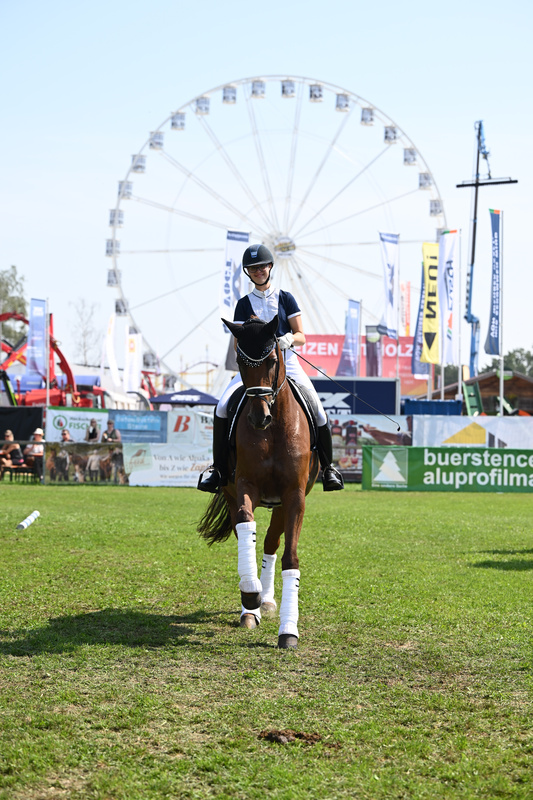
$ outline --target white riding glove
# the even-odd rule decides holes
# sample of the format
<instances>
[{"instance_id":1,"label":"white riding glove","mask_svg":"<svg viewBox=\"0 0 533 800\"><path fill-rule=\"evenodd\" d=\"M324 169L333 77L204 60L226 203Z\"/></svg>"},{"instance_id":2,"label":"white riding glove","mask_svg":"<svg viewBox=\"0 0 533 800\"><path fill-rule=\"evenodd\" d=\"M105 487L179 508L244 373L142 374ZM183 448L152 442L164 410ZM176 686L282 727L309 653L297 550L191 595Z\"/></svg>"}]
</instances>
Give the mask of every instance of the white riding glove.
<instances>
[{"instance_id":1,"label":"white riding glove","mask_svg":"<svg viewBox=\"0 0 533 800\"><path fill-rule=\"evenodd\" d=\"M294 341L294 335L290 332L278 338L278 342L279 346L282 351L290 348Z\"/></svg>"}]
</instances>

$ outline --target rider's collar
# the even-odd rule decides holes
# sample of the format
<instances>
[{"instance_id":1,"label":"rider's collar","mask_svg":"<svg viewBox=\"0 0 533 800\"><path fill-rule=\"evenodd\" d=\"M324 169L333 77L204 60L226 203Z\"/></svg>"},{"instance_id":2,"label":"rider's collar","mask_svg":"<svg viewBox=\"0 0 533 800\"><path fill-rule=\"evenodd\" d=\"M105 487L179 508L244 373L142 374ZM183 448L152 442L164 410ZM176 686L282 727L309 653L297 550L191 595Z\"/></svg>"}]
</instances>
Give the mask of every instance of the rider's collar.
<instances>
[{"instance_id":1,"label":"rider's collar","mask_svg":"<svg viewBox=\"0 0 533 800\"><path fill-rule=\"evenodd\" d=\"M255 286L251 293L258 297L263 298L267 298L271 296L275 291L275 290L272 286L263 292L258 289Z\"/></svg>"}]
</instances>

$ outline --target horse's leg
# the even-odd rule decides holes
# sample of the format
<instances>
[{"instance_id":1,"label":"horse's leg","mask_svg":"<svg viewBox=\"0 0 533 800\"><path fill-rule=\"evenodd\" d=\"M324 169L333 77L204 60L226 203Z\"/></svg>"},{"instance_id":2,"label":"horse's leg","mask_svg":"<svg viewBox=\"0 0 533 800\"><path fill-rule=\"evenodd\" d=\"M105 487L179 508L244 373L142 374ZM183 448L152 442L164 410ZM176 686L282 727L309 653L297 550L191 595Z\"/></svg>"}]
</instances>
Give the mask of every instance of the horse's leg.
<instances>
[{"instance_id":1,"label":"horse's leg","mask_svg":"<svg viewBox=\"0 0 533 800\"><path fill-rule=\"evenodd\" d=\"M273 510L269 527L264 542L264 550L260 580L262 585L261 598L261 609L262 613L268 616L274 615L277 609L277 605L274 596L275 565L277 558L276 552L279 547L281 535L283 532L283 512L280 506Z\"/></svg>"},{"instance_id":2,"label":"horse's leg","mask_svg":"<svg viewBox=\"0 0 533 800\"><path fill-rule=\"evenodd\" d=\"M282 649L297 649L299 634L297 625L299 613L298 606L298 596L300 577L299 562L297 552L297 547L302 526L305 507L305 494L302 488L283 497L285 541L285 546L282 561L282 578L283 582L282 597L280 609L280 625L278 633L278 647Z\"/></svg>"},{"instance_id":3,"label":"horse's leg","mask_svg":"<svg viewBox=\"0 0 533 800\"><path fill-rule=\"evenodd\" d=\"M241 592L241 627L254 628L259 624L261 617L261 583L258 577L257 568L256 545L256 523L253 516L254 503L251 492L246 488L241 489L240 494L242 501L237 508L235 529L238 541L238 571L240 580L239 585Z\"/></svg>"}]
</instances>

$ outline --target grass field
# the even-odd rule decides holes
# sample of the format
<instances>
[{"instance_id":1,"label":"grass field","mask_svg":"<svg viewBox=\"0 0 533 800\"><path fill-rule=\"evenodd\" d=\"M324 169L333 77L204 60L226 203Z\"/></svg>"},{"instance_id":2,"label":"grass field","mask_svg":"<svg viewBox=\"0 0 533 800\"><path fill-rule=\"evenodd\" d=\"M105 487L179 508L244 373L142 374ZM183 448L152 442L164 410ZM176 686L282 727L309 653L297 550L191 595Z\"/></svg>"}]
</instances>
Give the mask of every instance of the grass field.
<instances>
[{"instance_id":1,"label":"grass field","mask_svg":"<svg viewBox=\"0 0 533 800\"><path fill-rule=\"evenodd\" d=\"M265 620L256 632L238 629L239 602L236 541L208 548L194 530L208 499L194 490L6 485L1 487L0 676L0 797L15 800L55 799L142 800L178 798L518 798L533 798L532 657L533 496L527 495L362 493L355 485L334 496L315 488L309 498L301 541L300 644L297 653L277 650L277 620ZM35 508L42 516L24 532L14 529ZM264 531L269 512L259 510L259 530Z\"/></svg>"}]
</instances>

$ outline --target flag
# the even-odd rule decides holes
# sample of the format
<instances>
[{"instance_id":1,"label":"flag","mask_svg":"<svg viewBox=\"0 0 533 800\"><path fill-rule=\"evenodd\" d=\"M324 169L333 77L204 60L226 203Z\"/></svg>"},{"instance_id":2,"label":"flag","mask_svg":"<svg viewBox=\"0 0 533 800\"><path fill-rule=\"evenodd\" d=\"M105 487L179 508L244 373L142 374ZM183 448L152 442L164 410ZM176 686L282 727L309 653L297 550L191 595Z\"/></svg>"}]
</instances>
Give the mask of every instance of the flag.
<instances>
[{"instance_id":1,"label":"flag","mask_svg":"<svg viewBox=\"0 0 533 800\"><path fill-rule=\"evenodd\" d=\"M142 359L142 334L130 332L126 337L126 347L124 373L123 380L125 392L135 392L139 390L141 383Z\"/></svg>"},{"instance_id":2,"label":"flag","mask_svg":"<svg viewBox=\"0 0 533 800\"><path fill-rule=\"evenodd\" d=\"M42 384L42 380L46 379L46 335L47 331L46 310L46 301L32 298L30 302L30 308L29 327L26 354L26 369L27 385L31 388L40 388Z\"/></svg>"},{"instance_id":3,"label":"flag","mask_svg":"<svg viewBox=\"0 0 533 800\"><path fill-rule=\"evenodd\" d=\"M358 372L359 342L360 316L360 301L349 300L345 324L345 335L344 342L339 364L336 372L337 376L356 377Z\"/></svg>"},{"instance_id":4,"label":"flag","mask_svg":"<svg viewBox=\"0 0 533 800\"><path fill-rule=\"evenodd\" d=\"M439 318L438 287L438 263L439 243L423 243L424 287L424 303L422 321L422 347L421 362L440 364L439 349L439 335L440 331Z\"/></svg>"},{"instance_id":5,"label":"flag","mask_svg":"<svg viewBox=\"0 0 533 800\"><path fill-rule=\"evenodd\" d=\"M410 280L406 282L401 282L400 287L400 336L405 336L409 337L411 335L410 326L411 308L410 310L411 288Z\"/></svg>"},{"instance_id":6,"label":"flag","mask_svg":"<svg viewBox=\"0 0 533 800\"><path fill-rule=\"evenodd\" d=\"M429 364L421 362L422 348L422 326L424 306L425 296L424 269L422 264L421 283L421 289L419 307L418 311L413 344L411 372L415 378L426 378L430 370Z\"/></svg>"},{"instance_id":7,"label":"flag","mask_svg":"<svg viewBox=\"0 0 533 800\"><path fill-rule=\"evenodd\" d=\"M377 328L378 332L382 335L397 339L398 335L397 304L396 299L398 295L399 238L399 234L379 233L380 239L384 273L385 305L383 316L381 321Z\"/></svg>"},{"instance_id":8,"label":"flag","mask_svg":"<svg viewBox=\"0 0 533 800\"><path fill-rule=\"evenodd\" d=\"M458 322L457 315L454 311L455 293L455 257L457 237L457 230L444 231L440 237L439 244L438 277L438 296L440 308L441 332L441 363L446 364L458 365L459 361L458 346Z\"/></svg>"},{"instance_id":9,"label":"flag","mask_svg":"<svg viewBox=\"0 0 533 800\"><path fill-rule=\"evenodd\" d=\"M242 270L242 255L249 241L249 232L227 231L225 259L219 305L221 317L232 321L235 304L245 292L244 285L245 276ZM225 333L229 334L228 329L223 325Z\"/></svg>"},{"instance_id":10,"label":"flag","mask_svg":"<svg viewBox=\"0 0 533 800\"><path fill-rule=\"evenodd\" d=\"M382 373L382 365L381 338L378 326L366 326L366 377L381 377Z\"/></svg>"},{"instance_id":11,"label":"flag","mask_svg":"<svg viewBox=\"0 0 533 800\"><path fill-rule=\"evenodd\" d=\"M116 389L119 389L121 384L120 374L118 368L115 354L114 343L115 315L113 312L109 319L107 331L103 343L100 372L102 381L104 377L106 359L109 368L112 381Z\"/></svg>"},{"instance_id":12,"label":"flag","mask_svg":"<svg viewBox=\"0 0 533 800\"><path fill-rule=\"evenodd\" d=\"M492 268L491 291L491 302L489 328L485 345L485 352L491 355L497 356L501 356L501 282L502 278L501 273L501 221L502 215L500 210L496 210L490 209L491 223L492 247Z\"/></svg>"}]
</instances>

